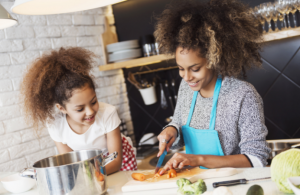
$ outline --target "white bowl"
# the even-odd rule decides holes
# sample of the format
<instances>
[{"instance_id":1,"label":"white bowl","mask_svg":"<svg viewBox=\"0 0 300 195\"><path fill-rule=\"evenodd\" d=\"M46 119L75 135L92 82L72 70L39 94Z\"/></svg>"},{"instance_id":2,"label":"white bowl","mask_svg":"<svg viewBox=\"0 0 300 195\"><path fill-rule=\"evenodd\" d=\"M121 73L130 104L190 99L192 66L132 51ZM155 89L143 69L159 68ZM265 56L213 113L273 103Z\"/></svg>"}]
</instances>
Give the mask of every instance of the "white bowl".
<instances>
[{"instance_id":1,"label":"white bowl","mask_svg":"<svg viewBox=\"0 0 300 195\"><path fill-rule=\"evenodd\" d=\"M25 192L29 190L35 186L36 181L33 179L23 177L19 176L19 173L17 173L12 175L11 175L1 179L1 183L2 183L4 188L8 191L14 193L20 193Z\"/></svg>"},{"instance_id":2,"label":"white bowl","mask_svg":"<svg viewBox=\"0 0 300 195\"><path fill-rule=\"evenodd\" d=\"M300 185L300 176L296 177L293 177L287 178L287 182L288 182L291 188L295 194L296 195L300 195L300 189L295 186L296 185Z\"/></svg>"}]
</instances>

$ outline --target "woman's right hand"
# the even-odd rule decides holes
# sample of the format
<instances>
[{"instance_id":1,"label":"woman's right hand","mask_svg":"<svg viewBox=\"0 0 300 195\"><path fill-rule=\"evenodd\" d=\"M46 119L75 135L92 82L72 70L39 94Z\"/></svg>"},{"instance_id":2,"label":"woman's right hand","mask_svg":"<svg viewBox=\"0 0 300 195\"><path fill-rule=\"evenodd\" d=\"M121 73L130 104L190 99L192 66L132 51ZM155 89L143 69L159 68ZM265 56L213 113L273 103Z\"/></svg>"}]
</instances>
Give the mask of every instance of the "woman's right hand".
<instances>
[{"instance_id":1,"label":"woman's right hand","mask_svg":"<svg viewBox=\"0 0 300 195\"><path fill-rule=\"evenodd\" d=\"M172 126L170 126L166 128L158 135L159 145L159 151L157 157L158 157L163 153L165 149L168 151L174 142L177 137L177 129ZM167 142L167 143L165 142L166 140Z\"/></svg>"}]
</instances>

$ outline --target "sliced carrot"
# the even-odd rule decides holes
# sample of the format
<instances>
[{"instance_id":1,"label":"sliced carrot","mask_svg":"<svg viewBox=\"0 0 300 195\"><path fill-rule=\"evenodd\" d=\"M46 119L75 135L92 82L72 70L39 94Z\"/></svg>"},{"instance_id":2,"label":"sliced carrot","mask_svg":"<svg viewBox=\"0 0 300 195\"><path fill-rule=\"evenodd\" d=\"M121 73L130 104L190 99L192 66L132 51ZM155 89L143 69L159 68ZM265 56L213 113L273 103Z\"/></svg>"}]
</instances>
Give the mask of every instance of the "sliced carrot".
<instances>
[{"instance_id":1,"label":"sliced carrot","mask_svg":"<svg viewBox=\"0 0 300 195\"><path fill-rule=\"evenodd\" d=\"M96 172L95 175L98 181L104 181L104 175L100 172Z\"/></svg>"},{"instance_id":2,"label":"sliced carrot","mask_svg":"<svg viewBox=\"0 0 300 195\"><path fill-rule=\"evenodd\" d=\"M156 173L153 177L153 178L157 178L161 176L159 173L160 172Z\"/></svg>"},{"instance_id":3,"label":"sliced carrot","mask_svg":"<svg viewBox=\"0 0 300 195\"><path fill-rule=\"evenodd\" d=\"M161 173L161 172L163 169L164 168L160 168L157 173L157 174L161 175L159 176L166 174L166 173L165 171L162 175Z\"/></svg>"},{"instance_id":4,"label":"sliced carrot","mask_svg":"<svg viewBox=\"0 0 300 195\"><path fill-rule=\"evenodd\" d=\"M175 169L170 169L168 173L167 178L172 178L177 177L177 173Z\"/></svg>"},{"instance_id":5,"label":"sliced carrot","mask_svg":"<svg viewBox=\"0 0 300 195\"><path fill-rule=\"evenodd\" d=\"M140 181L144 181L146 177L145 176L144 174L140 173L132 173L132 175L131 175L133 179Z\"/></svg>"}]
</instances>

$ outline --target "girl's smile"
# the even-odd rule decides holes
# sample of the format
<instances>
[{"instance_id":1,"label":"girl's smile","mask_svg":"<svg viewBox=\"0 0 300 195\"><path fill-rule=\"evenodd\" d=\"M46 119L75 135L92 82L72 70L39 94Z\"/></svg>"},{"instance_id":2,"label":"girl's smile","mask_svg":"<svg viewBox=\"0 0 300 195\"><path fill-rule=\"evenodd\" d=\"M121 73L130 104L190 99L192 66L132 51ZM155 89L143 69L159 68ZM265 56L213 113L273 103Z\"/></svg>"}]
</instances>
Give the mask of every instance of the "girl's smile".
<instances>
[{"instance_id":1,"label":"girl's smile","mask_svg":"<svg viewBox=\"0 0 300 195\"><path fill-rule=\"evenodd\" d=\"M84 119L85 120L89 122L93 122L95 118L95 114L94 116Z\"/></svg>"}]
</instances>

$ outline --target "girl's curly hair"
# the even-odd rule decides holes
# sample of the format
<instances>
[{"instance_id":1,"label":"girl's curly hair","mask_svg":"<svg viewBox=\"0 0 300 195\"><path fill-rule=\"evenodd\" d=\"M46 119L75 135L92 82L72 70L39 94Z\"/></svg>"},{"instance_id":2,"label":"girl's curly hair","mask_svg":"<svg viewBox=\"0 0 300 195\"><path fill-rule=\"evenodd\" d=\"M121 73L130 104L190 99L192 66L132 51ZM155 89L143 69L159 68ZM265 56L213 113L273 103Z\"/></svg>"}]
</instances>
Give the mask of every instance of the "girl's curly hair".
<instances>
[{"instance_id":1,"label":"girl's curly hair","mask_svg":"<svg viewBox=\"0 0 300 195\"><path fill-rule=\"evenodd\" d=\"M194 0L179 0L169 5L157 19L156 29L154 35L162 53L174 55L178 47L182 47L185 49L191 49L195 50L200 49L200 55L208 60L208 68L214 70L223 76L229 76L240 77L242 72L246 78L246 70L254 66L260 67L262 62L259 52L261 48L262 36L262 31L260 27L260 23L250 11L250 8L237 0L211 0L207 2L198 2Z\"/></svg>"},{"instance_id":2,"label":"girl's curly hair","mask_svg":"<svg viewBox=\"0 0 300 195\"><path fill-rule=\"evenodd\" d=\"M26 121L32 123L37 132L40 121L43 125L50 119L54 120L53 116L54 106L57 103L64 106L71 96L73 91L82 87L87 83L88 83L91 88L95 89L94 83L92 77L89 73L93 65L95 55L88 50L77 47L72 48L60 48L59 51L52 51L51 54L45 54L33 62L26 73L21 84L21 92Z\"/></svg>"}]
</instances>

